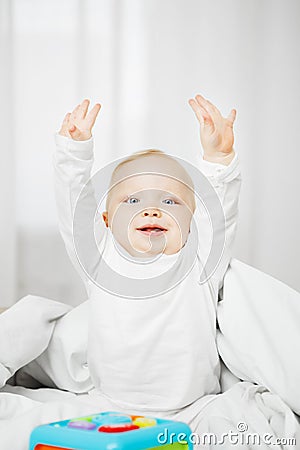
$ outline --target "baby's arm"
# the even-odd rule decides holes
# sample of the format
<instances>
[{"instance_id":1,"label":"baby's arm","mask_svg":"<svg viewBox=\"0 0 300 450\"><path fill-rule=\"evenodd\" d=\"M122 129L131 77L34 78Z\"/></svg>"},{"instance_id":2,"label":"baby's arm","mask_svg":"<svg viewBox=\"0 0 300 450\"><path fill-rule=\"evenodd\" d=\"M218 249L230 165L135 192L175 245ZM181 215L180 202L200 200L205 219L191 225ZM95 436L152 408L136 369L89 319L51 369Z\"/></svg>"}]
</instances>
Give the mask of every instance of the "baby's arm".
<instances>
[{"instance_id":1,"label":"baby's arm","mask_svg":"<svg viewBox=\"0 0 300 450\"><path fill-rule=\"evenodd\" d=\"M54 155L54 174L55 192L58 214L60 232L62 236L69 256L73 264L85 283L86 290L89 294L89 280L78 259L74 245L73 238L73 218L77 199L82 189L86 184L90 178L92 168L94 159L93 150L93 140L91 132L101 106L97 103L87 115L89 100L84 100L81 104L76 107L73 112L66 115L60 130L55 137L56 147L56 151ZM91 184L88 184L88 195L84 197L86 211L95 211L96 206L96 202ZM96 224L97 228L99 240L104 234L105 224L99 217L99 223ZM90 262L92 271L97 265L97 261L92 260ZM82 222L82 232L85 233L85 226ZM99 255L95 255L90 259L95 259Z\"/></svg>"},{"instance_id":2,"label":"baby's arm","mask_svg":"<svg viewBox=\"0 0 300 450\"><path fill-rule=\"evenodd\" d=\"M200 124L200 136L203 149L203 159L200 160L200 169L207 177L213 186L218 195L222 205L225 221L225 243L220 261L212 277L217 283L218 290L222 285L224 276L231 258L233 244L236 232L238 213L238 202L241 182L240 169L238 157L233 148L234 138L233 129L233 125L237 112L233 109L227 118L222 117L218 109L211 103L198 94L194 99L189 100L190 105L194 111ZM206 229L206 236L201 236L203 244L207 241L208 233Z\"/></svg>"}]
</instances>

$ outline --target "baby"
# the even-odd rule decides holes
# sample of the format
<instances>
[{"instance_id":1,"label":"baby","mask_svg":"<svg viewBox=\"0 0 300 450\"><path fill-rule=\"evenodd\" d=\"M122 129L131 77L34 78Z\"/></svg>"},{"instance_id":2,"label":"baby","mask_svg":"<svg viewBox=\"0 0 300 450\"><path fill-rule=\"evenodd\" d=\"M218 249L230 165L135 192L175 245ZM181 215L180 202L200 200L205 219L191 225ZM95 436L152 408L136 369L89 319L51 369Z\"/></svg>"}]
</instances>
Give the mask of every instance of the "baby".
<instances>
[{"instance_id":1,"label":"baby","mask_svg":"<svg viewBox=\"0 0 300 450\"><path fill-rule=\"evenodd\" d=\"M216 306L223 277L229 262L232 243L235 235L240 179L238 158L233 149L233 126L236 114L234 109L225 119L213 104L198 95L189 102L199 121L201 141L204 153L198 167L208 178L222 204L225 220L225 230L216 230L220 234L225 231L225 246L222 250L217 266L204 283L199 281L199 263L191 263L191 254L197 253L191 225L198 207L194 192L194 182L183 164L176 159L158 150L148 150L136 153L122 160L115 168L112 174L101 223L96 231L100 252L88 262L93 270L86 269L76 248L76 240L81 239L74 224L77 203L83 197L86 210L96 211L97 206L91 189L82 194L89 181L93 162L93 148L92 129L100 109L100 104L96 104L88 114L89 101L85 100L66 116L56 139L57 149L54 160L56 177L55 184L61 232L69 255L85 282L90 302L88 365L93 383L99 396L131 411L149 411L153 413L174 412L194 403L206 395L219 393L220 363L215 341L216 333Z\"/></svg>"}]
</instances>

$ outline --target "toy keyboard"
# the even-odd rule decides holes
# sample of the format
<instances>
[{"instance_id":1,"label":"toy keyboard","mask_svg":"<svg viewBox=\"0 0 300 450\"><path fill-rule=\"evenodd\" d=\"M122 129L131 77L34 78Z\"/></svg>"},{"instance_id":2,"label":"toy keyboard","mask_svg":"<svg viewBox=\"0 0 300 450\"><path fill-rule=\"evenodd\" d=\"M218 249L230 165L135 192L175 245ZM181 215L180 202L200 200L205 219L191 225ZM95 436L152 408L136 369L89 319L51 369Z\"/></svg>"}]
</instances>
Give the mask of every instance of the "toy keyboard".
<instances>
[{"instance_id":1,"label":"toy keyboard","mask_svg":"<svg viewBox=\"0 0 300 450\"><path fill-rule=\"evenodd\" d=\"M30 439L30 450L126 450L153 450L158 448L165 450L192 450L193 446L189 441L191 430L186 423L150 417L142 416L129 415L116 412L103 412L98 414L56 422L39 426L32 431Z\"/></svg>"}]
</instances>

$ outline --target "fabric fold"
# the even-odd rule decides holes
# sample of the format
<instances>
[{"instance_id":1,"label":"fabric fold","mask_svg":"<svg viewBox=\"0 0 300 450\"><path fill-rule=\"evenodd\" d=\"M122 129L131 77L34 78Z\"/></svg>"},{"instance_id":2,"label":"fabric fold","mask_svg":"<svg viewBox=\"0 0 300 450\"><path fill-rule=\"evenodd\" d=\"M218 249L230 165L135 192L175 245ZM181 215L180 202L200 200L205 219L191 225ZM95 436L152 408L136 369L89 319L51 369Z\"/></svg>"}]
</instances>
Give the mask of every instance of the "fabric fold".
<instances>
[{"instance_id":1,"label":"fabric fold","mask_svg":"<svg viewBox=\"0 0 300 450\"><path fill-rule=\"evenodd\" d=\"M0 388L4 385L8 379L14 375L16 371L38 357L47 348L55 326L56 321L70 310L70 306L38 296L28 295L20 300L13 306L0 315Z\"/></svg>"},{"instance_id":2,"label":"fabric fold","mask_svg":"<svg viewBox=\"0 0 300 450\"><path fill-rule=\"evenodd\" d=\"M225 276L222 299L218 304L217 313L219 328L217 335L217 341L218 351L225 364L234 375L242 380L251 382L265 386L269 391L279 395L296 414L300 414L300 398L299 394L300 366L299 356L300 352L300 294L282 282L236 259L232 259Z\"/></svg>"}]
</instances>

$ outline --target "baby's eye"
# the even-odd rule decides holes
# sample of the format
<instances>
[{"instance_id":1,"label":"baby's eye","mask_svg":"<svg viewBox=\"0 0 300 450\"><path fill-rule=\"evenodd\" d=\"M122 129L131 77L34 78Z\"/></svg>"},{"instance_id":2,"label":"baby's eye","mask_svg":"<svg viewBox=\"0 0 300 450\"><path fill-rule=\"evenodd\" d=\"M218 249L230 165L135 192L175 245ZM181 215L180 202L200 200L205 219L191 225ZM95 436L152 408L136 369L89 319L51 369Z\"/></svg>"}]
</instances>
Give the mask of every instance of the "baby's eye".
<instances>
[{"instance_id":1,"label":"baby's eye","mask_svg":"<svg viewBox=\"0 0 300 450\"><path fill-rule=\"evenodd\" d=\"M163 203L170 205L176 204L176 202L172 199L168 198L164 200L163 199Z\"/></svg>"},{"instance_id":2,"label":"baby's eye","mask_svg":"<svg viewBox=\"0 0 300 450\"><path fill-rule=\"evenodd\" d=\"M130 197L126 199L125 202L128 203L132 204L134 203L138 203L139 201L139 199L132 197Z\"/></svg>"}]
</instances>

